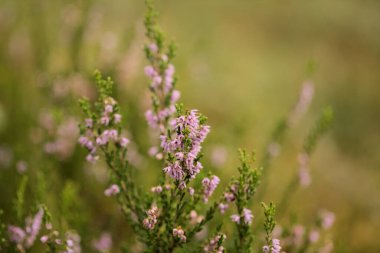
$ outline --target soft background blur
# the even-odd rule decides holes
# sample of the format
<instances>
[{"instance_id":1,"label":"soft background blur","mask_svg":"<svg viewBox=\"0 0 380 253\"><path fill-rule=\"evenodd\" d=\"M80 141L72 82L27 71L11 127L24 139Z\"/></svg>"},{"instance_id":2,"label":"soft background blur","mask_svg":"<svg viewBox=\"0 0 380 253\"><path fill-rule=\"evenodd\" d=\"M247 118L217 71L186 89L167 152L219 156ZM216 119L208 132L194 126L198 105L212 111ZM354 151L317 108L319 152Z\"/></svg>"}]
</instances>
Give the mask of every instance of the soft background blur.
<instances>
[{"instance_id":1,"label":"soft background blur","mask_svg":"<svg viewBox=\"0 0 380 253\"><path fill-rule=\"evenodd\" d=\"M333 230L336 252L380 252L378 233L380 226L380 3L376 0L320 0L308 1L296 0L276 1L272 0L238 1L189 1L159 0L156 5L160 15L159 20L168 37L174 39L180 47L175 61L183 103L190 108L197 108L208 116L212 131L205 147L206 156L225 154L226 161L220 165L205 158L212 169L226 179L232 174L237 163L236 148L241 147L256 150L259 158L263 155L263 148L279 118L287 114L297 98L302 82L312 80L315 85L315 96L308 113L288 135L280 157L276 159L270 175L269 192L265 197L266 201L277 201L297 165L297 154L301 149L303 139L323 108L329 104L334 108L336 119L332 130L320 143L312 159L312 186L295 194L291 204L302 222L312 219L321 207L336 212L337 221ZM83 163L83 153L77 147L73 153L63 150L49 165L41 164L40 144L50 138L41 124L50 124L42 119L45 112L52 111L57 122L65 122L70 114L79 119L76 99L84 95L93 96L92 73L95 68L114 77L118 98L123 106L127 125L136 143L141 145L136 149L135 162L143 168L149 166L142 163L137 153L145 154L149 145L146 136L143 112L149 104L146 89L147 82L142 70L146 62L143 55L144 31L142 23L145 8L142 0L84 1L60 0L19 1L0 0L0 142L3 158L12 153L12 161L3 164L0 174L0 208L11 214L11 205L20 176L16 169L20 160L26 161L29 170L45 169L53 172L54 192L73 187L80 192L74 213L79 210L86 210L86 217L78 219L98 232L104 228L123 231L119 218L108 218L117 211L112 200L104 200L102 193L106 185L101 175ZM63 197L56 192L47 202ZM67 186L68 179L73 186Z\"/></svg>"}]
</instances>

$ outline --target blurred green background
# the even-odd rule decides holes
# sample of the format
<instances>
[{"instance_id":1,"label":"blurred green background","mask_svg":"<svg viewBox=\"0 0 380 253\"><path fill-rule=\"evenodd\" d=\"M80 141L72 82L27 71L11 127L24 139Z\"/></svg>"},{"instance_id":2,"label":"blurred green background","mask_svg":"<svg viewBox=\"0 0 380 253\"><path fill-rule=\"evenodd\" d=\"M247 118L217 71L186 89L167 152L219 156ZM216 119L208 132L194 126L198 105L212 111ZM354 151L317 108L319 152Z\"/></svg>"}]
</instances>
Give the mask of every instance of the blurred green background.
<instances>
[{"instance_id":1,"label":"blurred green background","mask_svg":"<svg viewBox=\"0 0 380 253\"><path fill-rule=\"evenodd\" d=\"M285 116L296 100L302 83L311 79L315 86L315 96L308 113L295 128L290 131L282 154L275 162L270 174L269 193L264 199L277 201L292 174L297 168L297 155L302 146L302 141L323 107L330 105L334 108L336 118L332 131L321 142L311 160L312 174L312 186L296 194L292 206L304 220L311 219L319 208L326 208L336 213L337 221L333 230L336 252L380 252L380 242L377 237L380 223L380 0L317 0L313 1L291 0L185 1L159 0L156 5L160 14L159 21L168 36L178 43L179 49L175 64L179 79L178 87L182 94L182 101L190 108L197 108L208 117L212 130L204 151L208 157L218 147L227 152L225 164L215 171L225 177L230 176L237 164L236 149L240 147L256 150L259 158L263 155L263 148L279 118ZM41 111L47 108L65 109L65 114L77 113L75 100L82 95L92 95L92 89L77 89L69 100L60 99L58 81L76 87L76 82L90 83L93 70L98 68L115 79L117 92L128 121L141 122L129 130L141 147L138 151L143 154L148 146L144 137L146 128L142 114L149 104L143 68L146 63L143 53L144 31L142 22L145 8L142 0L22 1L0 0L0 144L13 150L15 160L26 159L32 168L39 169L40 164L33 164L35 156L32 138ZM88 203L103 203L90 212L93 218L106 219L115 210L106 210L112 201L99 200L102 190L82 183L90 168L82 169L83 153L77 152L70 159L57 163L60 177L78 182L86 210L93 208ZM14 195L16 175L8 170L1 171L0 206L7 211ZM312 75L308 69L311 63L314 67Z\"/></svg>"}]
</instances>

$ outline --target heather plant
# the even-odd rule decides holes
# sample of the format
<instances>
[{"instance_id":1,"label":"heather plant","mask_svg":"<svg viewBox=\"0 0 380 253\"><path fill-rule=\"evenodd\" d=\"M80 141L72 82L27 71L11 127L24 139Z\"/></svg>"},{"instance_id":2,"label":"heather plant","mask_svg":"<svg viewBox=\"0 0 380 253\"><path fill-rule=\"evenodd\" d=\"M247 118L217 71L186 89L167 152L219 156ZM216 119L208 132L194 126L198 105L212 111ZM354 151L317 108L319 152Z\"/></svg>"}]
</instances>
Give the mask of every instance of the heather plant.
<instances>
[{"instance_id":1,"label":"heather plant","mask_svg":"<svg viewBox=\"0 0 380 253\"><path fill-rule=\"evenodd\" d=\"M173 43L166 44L165 37L156 24L154 11L149 1L145 20L148 42L144 48L149 64L144 70L150 81L149 88L151 92L151 108L145 114L148 123L160 140L159 147L153 146L150 151L154 158L161 161L162 171L158 184L152 187L150 195L134 183L135 168L129 164L127 157L129 140L122 132L120 107L112 96L113 81L109 78L103 78L99 72L95 73L98 94L98 98L93 104L85 98L79 102L86 117L84 123L80 127L81 131L80 144L88 150L87 161L94 163L103 157L111 172L110 186L105 192L105 196L115 196L120 207L147 252L171 252L178 248L190 249L186 245L201 244L205 252L224 252L225 248L222 244L226 237L221 231L221 225L217 227L213 236L204 243L194 240L195 235L211 224L213 220L222 220L229 205L234 205L237 212L230 217L236 228L234 243L236 252L249 252L253 251L254 239L251 227L253 219L250 202L260 184L261 168L252 168L251 164L255 155L249 155L243 150L239 151L241 164L238 169L239 176L232 179L222 196L209 205L209 201L220 182L219 177L210 173L206 177L201 161L202 155L202 145L210 130L210 126L206 125L207 118L196 110L189 110L181 103L176 103L180 96L179 91L175 90L176 79L174 75L175 69L171 62L175 54L175 47ZM270 239L274 228L274 207L271 203L269 206L264 205L266 240L267 245L263 247L263 252L280 252L281 248L279 239ZM311 84L305 84L300 99L287 120L286 126L292 126L306 110L312 96L313 90ZM303 156L309 156L318 138L328 127L331 117L331 111L327 111L307 139ZM274 135L274 141L280 140L285 128L281 125ZM287 199L291 193L286 192L282 200ZM268 160L264 164L269 164L269 158L264 158ZM221 214L217 214L218 209Z\"/></svg>"},{"instance_id":2,"label":"heather plant","mask_svg":"<svg viewBox=\"0 0 380 253\"><path fill-rule=\"evenodd\" d=\"M75 138L86 153L85 160L92 165L89 169L94 170L103 165L108 168L107 186L103 194L115 201L138 242L133 244L129 239L121 248L122 252L262 252L266 253L293 252L328 252L332 250L332 243L327 232L334 222L335 214L323 209L310 225L303 225L293 218L288 225L277 225L275 214L283 220L287 216L292 196L298 188L306 187L311 183L309 161L319 139L329 128L333 116L331 108L325 109L306 138L298 159L299 169L278 201L277 208L272 202L267 205L262 202L263 212L259 212L259 204L267 190L268 172L274 158L279 155L287 130L293 127L307 110L314 92L312 83L308 81L303 85L298 101L285 118L280 121L269 140L263 157L256 166L256 154L239 148L239 163L236 174L226 183L204 165L203 145L211 129L207 122L207 117L195 109L188 109L180 100L180 92L176 89L177 79L173 62L176 46L168 41L156 22L157 16L151 2L147 1L147 12L144 20L147 40L144 50L148 63L144 70L149 81L150 107L145 113L146 122L150 129L150 140L149 156L144 156L153 175L158 174L156 182L148 187L141 179L141 175L149 172L141 170L138 165L132 162L131 153L136 151L137 144L128 130L135 122L126 120L124 109L116 99L114 81L109 77L104 77L98 70L94 73L97 95L80 99L79 104L84 116L79 126L79 134L74 126L77 118L70 99L65 100L65 90L56 89L58 104L66 105L63 109L56 105L51 107L52 111L42 111L38 128L40 136L33 141L42 151L30 165L23 160L18 161L16 166L20 175L14 200L14 217L12 221L2 221L0 215L0 250L7 252L57 252L78 253L82 251L82 246L89 241L97 252L111 252L112 238L118 235L103 230L98 238L86 236L91 226L85 215L89 212L81 202L80 183L67 180L59 187L54 188L50 179L59 177L54 169L75 155ZM35 175L27 169L37 163L45 164ZM31 180L36 180L37 189L28 194ZM53 200L48 198L49 194L60 197Z\"/></svg>"}]
</instances>

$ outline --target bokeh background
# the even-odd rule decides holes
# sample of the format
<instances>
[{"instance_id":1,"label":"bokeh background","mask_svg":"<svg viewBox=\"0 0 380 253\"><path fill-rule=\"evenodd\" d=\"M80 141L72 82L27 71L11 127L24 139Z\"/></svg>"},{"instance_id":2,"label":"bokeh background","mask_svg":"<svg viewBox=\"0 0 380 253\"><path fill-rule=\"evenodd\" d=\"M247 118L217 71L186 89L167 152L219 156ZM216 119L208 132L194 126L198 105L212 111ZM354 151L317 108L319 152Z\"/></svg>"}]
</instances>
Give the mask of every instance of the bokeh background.
<instances>
[{"instance_id":1,"label":"bokeh background","mask_svg":"<svg viewBox=\"0 0 380 253\"><path fill-rule=\"evenodd\" d=\"M315 84L315 96L308 113L288 134L280 156L275 160L269 176L269 189L264 201L277 201L297 167L297 154L301 151L303 139L324 107L331 105L335 112L335 121L332 129L321 141L311 160L312 186L300 191L289 202L303 223L314 218L318 209L325 208L336 213L336 223L333 230L336 252L380 252L378 233L380 227L380 2L375 0L326 0L304 1L300 0L206 1L188 1L158 0L159 21L167 35L178 43L178 52L175 64L179 78L178 87L182 94L182 100L188 108L197 108L208 116L212 131L205 147L206 162L211 169L225 178L231 177L237 164L236 149L242 147L256 151L259 158L263 155L265 145L279 119L287 114L297 99L301 84L309 80ZM73 199L68 209L73 208L76 215L74 225L88 241L103 229L126 233L119 216L110 219L117 209L111 200L104 199L102 192L106 185L103 168L91 168L83 162L83 152L75 146L76 126L79 116L76 99L84 95L93 96L92 75L94 68L114 77L116 95L124 109L126 124L136 145L133 161L144 171L150 166L143 159L149 146L143 114L149 103L146 79L143 74L143 68L146 63L143 52L144 36L143 17L145 8L142 0L116 0L110 1L88 0L21 1L0 0L0 139L2 163L0 173L0 208L4 209L7 218L12 219L12 203L23 166L28 168L27 173L40 170L50 171L46 185L50 193L43 196L56 214L66 208L55 203L66 197ZM62 149L47 156L45 143L61 137ZM28 186L31 192L37 192L35 182L33 175ZM212 156L223 156L222 161L214 162ZM64 124L63 128L55 127L57 123Z\"/></svg>"}]
</instances>

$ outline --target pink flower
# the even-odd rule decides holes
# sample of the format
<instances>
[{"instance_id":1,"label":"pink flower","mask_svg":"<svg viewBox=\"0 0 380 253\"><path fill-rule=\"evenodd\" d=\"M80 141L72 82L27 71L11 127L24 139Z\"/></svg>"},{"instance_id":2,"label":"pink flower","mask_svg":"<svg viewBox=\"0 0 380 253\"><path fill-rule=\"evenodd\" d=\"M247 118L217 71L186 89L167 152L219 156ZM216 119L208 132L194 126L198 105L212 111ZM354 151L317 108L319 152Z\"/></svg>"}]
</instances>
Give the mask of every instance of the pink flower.
<instances>
[{"instance_id":1,"label":"pink flower","mask_svg":"<svg viewBox=\"0 0 380 253\"><path fill-rule=\"evenodd\" d=\"M112 113L113 111L113 106L108 104L108 105L105 106L105 108L104 112L108 114L108 113Z\"/></svg>"},{"instance_id":2,"label":"pink flower","mask_svg":"<svg viewBox=\"0 0 380 253\"><path fill-rule=\"evenodd\" d=\"M230 217L232 221L238 224L240 224L240 216L236 214L232 215Z\"/></svg>"},{"instance_id":3,"label":"pink flower","mask_svg":"<svg viewBox=\"0 0 380 253\"><path fill-rule=\"evenodd\" d=\"M272 253L280 253L280 252L282 248L280 245L280 240L276 239L272 239Z\"/></svg>"},{"instance_id":4,"label":"pink flower","mask_svg":"<svg viewBox=\"0 0 380 253\"><path fill-rule=\"evenodd\" d=\"M10 236L10 240L16 243L21 245L26 248L30 248L34 243L37 236L40 231L44 214L44 212L42 208L40 208L36 215L33 218L29 217L26 220L26 225L25 229L19 228L21 227L11 226L13 225L8 226L8 232Z\"/></svg>"},{"instance_id":5,"label":"pink flower","mask_svg":"<svg viewBox=\"0 0 380 253\"><path fill-rule=\"evenodd\" d=\"M123 117L119 114L115 114L114 117L114 123L117 124L121 122L122 118Z\"/></svg>"},{"instance_id":6,"label":"pink flower","mask_svg":"<svg viewBox=\"0 0 380 253\"><path fill-rule=\"evenodd\" d=\"M158 51L158 47L155 43L151 43L151 45L150 43L148 47L149 49L152 53L157 53Z\"/></svg>"},{"instance_id":7,"label":"pink flower","mask_svg":"<svg viewBox=\"0 0 380 253\"><path fill-rule=\"evenodd\" d=\"M314 87L312 83L310 82L305 82L302 87L301 90L298 101L292 112L290 114L288 119L288 123L290 126L294 126L299 120L302 116L307 110L312 100L314 92Z\"/></svg>"},{"instance_id":8,"label":"pink flower","mask_svg":"<svg viewBox=\"0 0 380 253\"><path fill-rule=\"evenodd\" d=\"M18 163L17 161L16 167L17 171L21 174L25 173L27 171L28 167L27 163L24 161L19 161Z\"/></svg>"},{"instance_id":9,"label":"pink flower","mask_svg":"<svg viewBox=\"0 0 380 253\"><path fill-rule=\"evenodd\" d=\"M171 97L171 101L172 103L176 103L179 99L181 95L179 91L177 90L173 90Z\"/></svg>"},{"instance_id":10,"label":"pink flower","mask_svg":"<svg viewBox=\"0 0 380 253\"><path fill-rule=\"evenodd\" d=\"M125 148L126 148L130 141L128 141L130 140L124 137L123 136L120 140L120 145Z\"/></svg>"},{"instance_id":11,"label":"pink flower","mask_svg":"<svg viewBox=\"0 0 380 253\"><path fill-rule=\"evenodd\" d=\"M320 212L320 217L322 221L321 224L323 229L327 230L331 228L333 225L335 221L335 214L332 212L325 210L324 210Z\"/></svg>"},{"instance_id":12,"label":"pink flower","mask_svg":"<svg viewBox=\"0 0 380 253\"><path fill-rule=\"evenodd\" d=\"M300 225L297 225L293 227L293 243L298 246L302 244L305 232L305 230L304 226Z\"/></svg>"},{"instance_id":13,"label":"pink flower","mask_svg":"<svg viewBox=\"0 0 380 253\"><path fill-rule=\"evenodd\" d=\"M204 189L204 194L203 198L204 202L208 202L209 196L210 198L212 194L215 190L220 181L220 179L216 176L215 175L210 178L212 179L206 178L205 178L202 180L202 184Z\"/></svg>"},{"instance_id":14,"label":"pink flower","mask_svg":"<svg viewBox=\"0 0 380 253\"><path fill-rule=\"evenodd\" d=\"M89 154L86 156L86 160L91 163L94 164L99 160L99 156L98 156L94 154Z\"/></svg>"},{"instance_id":15,"label":"pink flower","mask_svg":"<svg viewBox=\"0 0 380 253\"><path fill-rule=\"evenodd\" d=\"M151 188L151 192L156 193L161 193L163 189L162 190L162 186L156 186Z\"/></svg>"},{"instance_id":16,"label":"pink flower","mask_svg":"<svg viewBox=\"0 0 380 253\"><path fill-rule=\"evenodd\" d=\"M243 209L243 214L244 222L248 225L252 223L253 215L251 211L252 210L250 210L246 208Z\"/></svg>"},{"instance_id":17,"label":"pink flower","mask_svg":"<svg viewBox=\"0 0 380 253\"><path fill-rule=\"evenodd\" d=\"M41 237L40 240L42 243L46 243L48 240L50 238L46 235L45 235Z\"/></svg>"},{"instance_id":18,"label":"pink flower","mask_svg":"<svg viewBox=\"0 0 380 253\"><path fill-rule=\"evenodd\" d=\"M192 196L193 196L195 192L194 188L190 187L189 186L188 191L191 197Z\"/></svg>"},{"instance_id":19,"label":"pink flower","mask_svg":"<svg viewBox=\"0 0 380 253\"><path fill-rule=\"evenodd\" d=\"M152 78L157 75L158 75L158 74L155 69L151 66L146 66L144 70L146 75L151 78Z\"/></svg>"},{"instance_id":20,"label":"pink flower","mask_svg":"<svg viewBox=\"0 0 380 253\"><path fill-rule=\"evenodd\" d=\"M11 241L16 243L18 244L22 242L25 239L26 235L25 231L21 228L16 226L9 225L8 228L8 232Z\"/></svg>"},{"instance_id":21,"label":"pink flower","mask_svg":"<svg viewBox=\"0 0 380 253\"><path fill-rule=\"evenodd\" d=\"M220 211L220 213L224 214L227 208L228 208L228 204L222 203L221 202L218 206Z\"/></svg>"},{"instance_id":22,"label":"pink flower","mask_svg":"<svg viewBox=\"0 0 380 253\"><path fill-rule=\"evenodd\" d=\"M93 120L91 118L87 118L86 120L85 118L85 124L87 128L92 128L93 126Z\"/></svg>"},{"instance_id":23,"label":"pink flower","mask_svg":"<svg viewBox=\"0 0 380 253\"><path fill-rule=\"evenodd\" d=\"M145 228L149 230L153 230L157 222L158 212L159 211L157 207L158 206L152 206L152 208L147 211L146 212L148 216L143 221L143 225Z\"/></svg>"},{"instance_id":24,"label":"pink flower","mask_svg":"<svg viewBox=\"0 0 380 253\"><path fill-rule=\"evenodd\" d=\"M176 227L178 228L174 228L173 231L173 236L178 238L181 240L179 241L185 242L186 240L185 232L184 231L181 227Z\"/></svg>"},{"instance_id":25,"label":"pink flower","mask_svg":"<svg viewBox=\"0 0 380 253\"><path fill-rule=\"evenodd\" d=\"M97 239L92 242L92 245L95 250L103 252L108 252L112 247L113 241L112 243L112 238L110 234L106 232L105 232L101 234L100 238Z\"/></svg>"},{"instance_id":26,"label":"pink flower","mask_svg":"<svg viewBox=\"0 0 380 253\"><path fill-rule=\"evenodd\" d=\"M235 196L234 194L230 192L226 192L225 194L224 192L224 197L227 202L233 202L235 200Z\"/></svg>"},{"instance_id":27,"label":"pink flower","mask_svg":"<svg viewBox=\"0 0 380 253\"><path fill-rule=\"evenodd\" d=\"M315 230L310 231L309 236L309 241L312 243L314 243L318 241L320 236L319 231L314 229Z\"/></svg>"},{"instance_id":28,"label":"pink flower","mask_svg":"<svg viewBox=\"0 0 380 253\"><path fill-rule=\"evenodd\" d=\"M78 141L82 147L86 146L86 145L89 140L88 138L84 136L80 136Z\"/></svg>"},{"instance_id":29,"label":"pink flower","mask_svg":"<svg viewBox=\"0 0 380 253\"><path fill-rule=\"evenodd\" d=\"M105 196L109 197L112 196L117 195L120 191L120 189L118 185L114 184L112 185L104 191Z\"/></svg>"},{"instance_id":30,"label":"pink flower","mask_svg":"<svg viewBox=\"0 0 380 253\"><path fill-rule=\"evenodd\" d=\"M149 110L145 113L145 117L150 127L155 128L157 127L158 119L158 117L150 110Z\"/></svg>"},{"instance_id":31,"label":"pink flower","mask_svg":"<svg viewBox=\"0 0 380 253\"><path fill-rule=\"evenodd\" d=\"M302 187L308 187L311 183L311 178L310 173L308 168L304 167L302 167L301 169L300 167L298 174L299 178L299 182Z\"/></svg>"},{"instance_id":32,"label":"pink flower","mask_svg":"<svg viewBox=\"0 0 380 253\"><path fill-rule=\"evenodd\" d=\"M108 126L110 122L110 120L109 116L106 115L106 116L101 117L100 122L102 125Z\"/></svg>"},{"instance_id":33,"label":"pink flower","mask_svg":"<svg viewBox=\"0 0 380 253\"><path fill-rule=\"evenodd\" d=\"M266 245L265 246L264 245L262 249L264 253L269 253L270 251L270 247Z\"/></svg>"}]
</instances>

